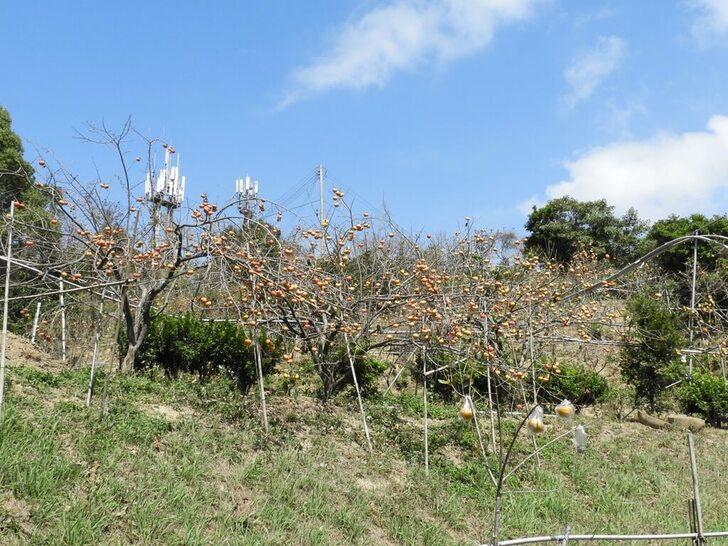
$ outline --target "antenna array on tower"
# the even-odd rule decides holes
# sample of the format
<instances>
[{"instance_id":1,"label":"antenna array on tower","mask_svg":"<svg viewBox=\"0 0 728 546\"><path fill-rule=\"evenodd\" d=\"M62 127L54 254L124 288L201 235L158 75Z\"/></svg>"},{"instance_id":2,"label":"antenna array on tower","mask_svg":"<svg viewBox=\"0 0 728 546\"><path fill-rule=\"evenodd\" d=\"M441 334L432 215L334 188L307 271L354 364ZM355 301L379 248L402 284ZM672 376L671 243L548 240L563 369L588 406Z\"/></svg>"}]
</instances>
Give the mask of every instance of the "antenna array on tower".
<instances>
[{"instance_id":1,"label":"antenna array on tower","mask_svg":"<svg viewBox=\"0 0 728 546\"><path fill-rule=\"evenodd\" d=\"M236 179L236 185L237 203L238 209L242 214L246 215L250 213L250 209L249 205L251 201L256 200L259 188L259 183L257 180L253 181L249 175L244 178Z\"/></svg>"},{"instance_id":2,"label":"antenna array on tower","mask_svg":"<svg viewBox=\"0 0 728 546\"><path fill-rule=\"evenodd\" d=\"M170 146L165 144L165 154L164 167L157 174L156 182L153 185L153 176L151 171L148 171L145 182L145 194L147 199L170 209L178 208L184 202L184 194L186 181L186 177L179 175L179 156L177 156L177 162L176 166L171 166L171 156L176 151Z\"/></svg>"}]
</instances>

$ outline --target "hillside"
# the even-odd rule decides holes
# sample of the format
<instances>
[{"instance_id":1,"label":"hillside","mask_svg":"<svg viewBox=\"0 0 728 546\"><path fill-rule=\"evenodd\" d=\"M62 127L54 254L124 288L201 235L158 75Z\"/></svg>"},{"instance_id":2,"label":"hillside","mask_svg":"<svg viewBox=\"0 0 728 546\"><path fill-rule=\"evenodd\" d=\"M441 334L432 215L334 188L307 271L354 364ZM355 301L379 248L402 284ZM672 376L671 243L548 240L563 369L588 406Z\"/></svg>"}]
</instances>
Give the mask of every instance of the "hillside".
<instances>
[{"instance_id":1,"label":"hillside","mask_svg":"<svg viewBox=\"0 0 728 546\"><path fill-rule=\"evenodd\" d=\"M267 438L260 433L255 394L242 395L221 378L203 385L191 377L174 381L152 376L114 376L108 383L108 413L101 417L102 387L89 410L84 405L87 369L67 371L12 339L9 395L0 426L0 529L4 544L470 544L487 541L493 488L485 472L472 426L456 419L457 405L434 401L430 408L430 478L423 475L421 399L412 391L366 400L376 450L368 456L354 400L342 395L326 407L306 395L271 395L269 405L272 427ZM506 484L502 538L560 532L569 523L575 532L674 532L688 530L686 506L690 493L690 473L684 432L656 431L631 422L615 422L599 409L594 417L581 419L589 426L590 446L585 454L577 454L567 439L543 451L540 466L530 461ZM705 525L708 530L728 530L728 484L725 471L728 431L707 428L695 435L702 489ZM556 423L538 442L546 442L567 425ZM525 454L530 440L526 437L518 447Z\"/></svg>"}]
</instances>

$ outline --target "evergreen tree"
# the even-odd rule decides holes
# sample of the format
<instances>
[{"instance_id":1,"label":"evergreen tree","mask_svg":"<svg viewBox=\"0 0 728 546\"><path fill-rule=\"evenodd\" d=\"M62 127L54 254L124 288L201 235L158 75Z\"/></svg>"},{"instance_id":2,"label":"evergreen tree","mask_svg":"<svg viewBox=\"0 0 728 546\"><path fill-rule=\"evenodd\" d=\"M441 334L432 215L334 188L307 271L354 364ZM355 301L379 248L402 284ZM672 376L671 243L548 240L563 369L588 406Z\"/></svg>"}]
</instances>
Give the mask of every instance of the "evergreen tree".
<instances>
[{"instance_id":1,"label":"evergreen tree","mask_svg":"<svg viewBox=\"0 0 728 546\"><path fill-rule=\"evenodd\" d=\"M534 207L525 226L531 234L527 239L526 249L540 253L564 263L568 263L576 253L583 249L592 249L600 258L608 254L619 263L628 261L633 255L640 237L646 229L646 224L638 218L636 211L630 209L622 218L615 216L613 207L604 200L590 201L580 201L567 196L552 200L540 208Z\"/></svg>"},{"instance_id":2,"label":"evergreen tree","mask_svg":"<svg viewBox=\"0 0 728 546\"><path fill-rule=\"evenodd\" d=\"M12 131L10 113L4 107L0 106L0 204L3 210L7 210L14 199L22 199L22 195L33 188L34 169L23 157L24 151L20 137Z\"/></svg>"}]
</instances>

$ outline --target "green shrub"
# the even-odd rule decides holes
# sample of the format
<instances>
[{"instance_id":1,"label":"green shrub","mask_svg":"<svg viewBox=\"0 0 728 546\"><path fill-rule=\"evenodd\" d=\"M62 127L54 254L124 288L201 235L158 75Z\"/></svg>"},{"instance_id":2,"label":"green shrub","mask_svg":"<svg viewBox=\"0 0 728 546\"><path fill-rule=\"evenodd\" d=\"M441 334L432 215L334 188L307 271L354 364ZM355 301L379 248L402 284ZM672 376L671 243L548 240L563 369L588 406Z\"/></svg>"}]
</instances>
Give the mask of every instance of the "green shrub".
<instances>
[{"instance_id":1,"label":"green shrub","mask_svg":"<svg viewBox=\"0 0 728 546\"><path fill-rule=\"evenodd\" d=\"M720 427L723 422L728 422L728 380L715 376L708 371L701 371L697 370L692 375L691 379L681 384L677 391L677 396L683 411L687 413L693 413L701 415L710 424Z\"/></svg>"},{"instance_id":2,"label":"green shrub","mask_svg":"<svg viewBox=\"0 0 728 546\"><path fill-rule=\"evenodd\" d=\"M246 339L251 339L252 335L233 322L220 322L202 321L189 314L182 316L160 315L154 318L145 339L136 356L135 368L142 369L161 368L169 377L175 377L179 374L185 372L198 374L202 381L218 373L224 373L236 380L239 387L245 392L258 379L254 356L253 347L246 344ZM274 345L265 343L266 334L262 331L258 336L261 347L263 374L269 373L280 356L280 350Z\"/></svg>"},{"instance_id":3,"label":"green shrub","mask_svg":"<svg viewBox=\"0 0 728 546\"><path fill-rule=\"evenodd\" d=\"M588 331L589 335L592 339L599 340L604 339L604 328L601 324L593 323L588 326Z\"/></svg>"},{"instance_id":4,"label":"green shrub","mask_svg":"<svg viewBox=\"0 0 728 546\"><path fill-rule=\"evenodd\" d=\"M562 364L560 367L561 373L553 375L550 383L549 394L554 397L554 401L559 401L567 398L577 405L589 405L604 400L608 392L608 385L607 380L595 371L578 364Z\"/></svg>"},{"instance_id":5,"label":"green shrub","mask_svg":"<svg viewBox=\"0 0 728 546\"><path fill-rule=\"evenodd\" d=\"M377 392L380 379L389 367L387 363L367 355L365 351L352 346L351 350L354 361L354 368L359 386L363 395L367 396ZM353 385L353 378L351 372L351 366L345 345L334 349L331 354L332 364L330 370L337 379L331 395L335 395L348 386Z\"/></svg>"},{"instance_id":6,"label":"green shrub","mask_svg":"<svg viewBox=\"0 0 728 546\"><path fill-rule=\"evenodd\" d=\"M456 364L457 358L452 352L444 350L432 350L427 353L427 370L439 369L437 372L431 373L427 376L428 390L438 394L444 401L451 402L456 398L457 392L466 392L471 388L483 393L487 392L486 365L470 358ZM423 384L423 373L422 354L417 354L415 365L412 369L412 376L418 385ZM506 393L502 392L503 397L502 401L506 399ZM492 388L496 389L496 383L494 380Z\"/></svg>"},{"instance_id":7,"label":"green shrub","mask_svg":"<svg viewBox=\"0 0 728 546\"><path fill-rule=\"evenodd\" d=\"M363 358L359 369L355 360L355 368L357 375L357 379L364 394L368 396L377 392L380 385L380 379L390 367L388 363L372 357Z\"/></svg>"},{"instance_id":8,"label":"green shrub","mask_svg":"<svg viewBox=\"0 0 728 546\"><path fill-rule=\"evenodd\" d=\"M628 302L629 319L628 324L629 328L621 354L620 365L623 376L627 382L635 387L637 402L644 399L652 410L657 409L659 399L664 392L665 387L676 379L675 370L681 368L677 359L678 351L685 343L680 327L678 318L663 300L644 292L631 298Z\"/></svg>"},{"instance_id":9,"label":"green shrub","mask_svg":"<svg viewBox=\"0 0 728 546\"><path fill-rule=\"evenodd\" d=\"M616 417L620 421L624 419L631 413L634 406L635 394L635 386L617 383L610 385L604 403L604 407L608 412Z\"/></svg>"},{"instance_id":10,"label":"green shrub","mask_svg":"<svg viewBox=\"0 0 728 546\"><path fill-rule=\"evenodd\" d=\"M453 389L452 384L458 384L460 378L458 373L453 371L451 367L454 360L452 354L446 351L433 351L427 352L427 366L428 370L441 368L445 368L427 376L427 380L428 386L431 391L441 395L443 399L450 400L453 394ZM411 374L416 384L421 387L423 380L423 371L422 354L417 354L414 365L411 370Z\"/></svg>"},{"instance_id":11,"label":"green shrub","mask_svg":"<svg viewBox=\"0 0 728 546\"><path fill-rule=\"evenodd\" d=\"M432 350L427 353L427 365L428 373L427 380L428 390L438 395L443 402L450 403L461 402L460 398L463 393L471 393L476 398L488 396L488 373L489 367L493 366L493 362L481 359L459 357L448 350ZM523 401L520 388L515 388L515 384L504 380L503 376L508 368L508 361L502 366L498 366L499 370L490 374L490 385L491 393L494 403L503 409L511 409ZM423 382L423 368L421 355L416 355L415 365L411 369L411 375L417 385L421 386Z\"/></svg>"}]
</instances>

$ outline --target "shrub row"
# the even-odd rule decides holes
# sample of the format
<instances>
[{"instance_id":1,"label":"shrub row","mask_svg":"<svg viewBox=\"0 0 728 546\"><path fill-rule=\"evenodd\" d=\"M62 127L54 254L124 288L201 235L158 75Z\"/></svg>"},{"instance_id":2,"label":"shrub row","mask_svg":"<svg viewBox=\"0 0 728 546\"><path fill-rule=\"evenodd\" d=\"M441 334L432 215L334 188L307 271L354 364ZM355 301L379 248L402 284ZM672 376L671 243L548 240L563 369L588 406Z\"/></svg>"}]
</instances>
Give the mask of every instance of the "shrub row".
<instances>
[{"instance_id":1,"label":"shrub row","mask_svg":"<svg viewBox=\"0 0 728 546\"><path fill-rule=\"evenodd\" d=\"M191 315L178 316L158 315L152 322L148 333L137 355L135 366L139 370L159 368L172 378L182 373L196 373L202 381L220 372L235 380L241 390L246 391L258 380L251 333L235 323L203 321ZM711 424L719 426L728 420L728 382L705 369L698 369L689 380L683 381L675 392L677 401L683 411L703 416ZM657 397L653 387L646 384L656 380L661 383L675 377L675 358L668 352L675 346L663 347L663 359L656 358L653 337L650 349L633 346L623 352L621 362L626 380L637 387L637 395L652 404L657 403ZM559 374L552 374L549 386L540 393L551 403L567 398L579 406L593 404L604 400L608 392L608 382L600 374L579 364L561 363ZM484 392L486 388L483 363L473 361L455 371L439 372L429 379L430 387L445 399L452 399L454 383L462 387L470 381L475 389ZM369 395L375 392L389 365L367 355L365 351L353 350L353 356L357 378L363 394ZM673 323L659 306L641 301L632 303L633 320L641 321L641 334L662 332L662 340L666 340L665 330L673 334ZM282 355L280 344L260 332L258 341L261 347L263 374L270 373ZM331 354L337 365L337 394L353 383L346 351L342 346ZM438 367L452 364L452 354L441 352L429 356ZM507 390L498 389L498 381L493 381L501 403L507 403ZM413 373L415 381L421 381L420 361Z\"/></svg>"},{"instance_id":2,"label":"shrub row","mask_svg":"<svg viewBox=\"0 0 728 546\"><path fill-rule=\"evenodd\" d=\"M135 363L137 369L161 368L169 377L175 377L184 372L198 374L201 380L205 380L214 374L223 373L234 379L242 390L246 391L256 382L257 374L252 341L252 334L233 322L221 322L203 321L189 314L182 316L159 315L153 319L150 328L138 353ZM259 341L261 348L263 374L269 373L281 355L279 345L273 340L268 341L265 332L260 332Z\"/></svg>"},{"instance_id":3,"label":"shrub row","mask_svg":"<svg viewBox=\"0 0 728 546\"><path fill-rule=\"evenodd\" d=\"M724 422L728 423L728 381L720 377L713 375L709 370L696 370L689 381L682 383L678 389L677 396L683 411L700 415L704 417L706 421L715 426L720 427Z\"/></svg>"}]
</instances>

